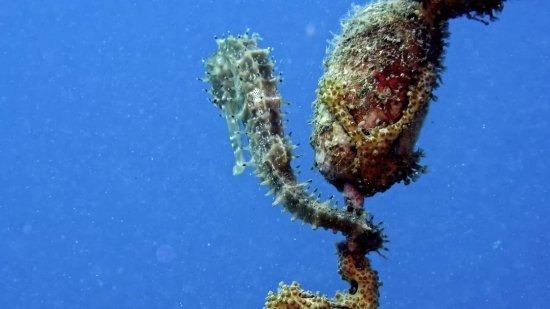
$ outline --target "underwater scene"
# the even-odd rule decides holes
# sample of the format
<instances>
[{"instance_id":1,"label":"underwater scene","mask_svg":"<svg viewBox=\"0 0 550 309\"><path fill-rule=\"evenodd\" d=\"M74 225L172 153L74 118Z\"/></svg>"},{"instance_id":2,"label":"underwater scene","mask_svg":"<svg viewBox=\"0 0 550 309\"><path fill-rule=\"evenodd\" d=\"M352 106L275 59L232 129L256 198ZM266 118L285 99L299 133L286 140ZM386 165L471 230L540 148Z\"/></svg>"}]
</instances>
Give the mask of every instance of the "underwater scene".
<instances>
[{"instance_id":1,"label":"underwater scene","mask_svg":"<svg viewBox=\"0 0 550 309\"><path fill-rule=\"evenodd\" d=\"M550 184L550 26L547 15L550 3L542 0L380 0L363 3L348 1L66 1L4 1L0 17L0 309L44 308L263 308L267 309L452 308L547 308L550 301Z\"/></svg>"}]
</instances>

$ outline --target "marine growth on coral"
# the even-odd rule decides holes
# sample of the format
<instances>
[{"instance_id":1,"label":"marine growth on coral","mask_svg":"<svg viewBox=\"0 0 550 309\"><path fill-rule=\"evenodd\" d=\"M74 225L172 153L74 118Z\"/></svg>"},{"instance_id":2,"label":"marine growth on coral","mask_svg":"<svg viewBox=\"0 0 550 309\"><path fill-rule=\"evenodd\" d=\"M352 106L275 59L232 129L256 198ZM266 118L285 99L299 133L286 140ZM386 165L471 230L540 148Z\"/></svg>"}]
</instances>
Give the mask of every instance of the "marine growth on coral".
<instances>
[{"instance_id":1,"label":"marine growth on coral","mask_svg":"<svg viewBox=\"0 0 550 309\"><path fill-rule=\"evenodd\" d=\"M347 205L340 209L330 200L320 201L306 191L311 181L300 183L290 165L295 147L284 131L282 107L284 103L278 91L279 77L273 74L273 62L268 56L270 50L258 47L256 34L215 38L219 49L205 61L206 75L202 80L210 83L211 102L221 110L226 119L235 161L233 172L238 175L248 166L253 167L262 185L268 187L268 193L274 195L274 205L281 204L292 216L292 221L298 219L316 229L320 227L341 233L346 239L337 245L338 272L349 285L349 289L332 298L303 290L297 282L287 286L281 282L278 293L269 292L265 308L378 308L379 288L378 274L370 266L366 254L384 249L385 236L380 225L374 224L372 217L364 208L364 199L387 190L396 183L414 181L427 169L419 163L423 152L416 148L416 142L443 70L443 54L448 36L448 20L460 16L486 23L495 19L495 14L502 11L505 0L389 0L354 8L343 24L342 34L335 37L324 64L325 72L320 80L314 105L315 115L310 142L315 151L314 163L323 176L342 193ZM245 151L250 152L250 161L246 161ZM248 142L246 147L242 142L244 137Z\"/></svg>"}]
</instances>

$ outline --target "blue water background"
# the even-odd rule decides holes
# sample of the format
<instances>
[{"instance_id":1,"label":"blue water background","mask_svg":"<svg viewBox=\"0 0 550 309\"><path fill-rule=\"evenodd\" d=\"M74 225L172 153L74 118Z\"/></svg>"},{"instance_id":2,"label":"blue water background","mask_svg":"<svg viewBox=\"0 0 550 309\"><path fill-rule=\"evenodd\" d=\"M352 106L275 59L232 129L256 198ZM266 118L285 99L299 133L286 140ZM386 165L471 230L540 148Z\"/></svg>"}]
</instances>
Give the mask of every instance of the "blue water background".
<instances>
[{"instance_id":1,"label":"blue water background","mask_svg":"<svg viewBox=\"0 0 550 309\"><path fill-rule=\"evenodd\" d=\"M273 47L278 69L285 74L280 90L285 100L290 101L288 130L304 155L294 165L302 165L302 181L312 177L325 198L336 191L308 169L314 157L308 143L311 127L307 125L328 42L352 4L348 1L59 1L2 1L0 13L0 308L262 308L267 291L276 289L279 282L299 281L304 288L333 296L336 290L348 287L337 275L333 243L342 237L290 221L290 214L281 214L248 168L242 176L231 176L233 159L225 122L202 89L209 87L196 79L205 75L201 59L216 51L214 35L244 32L247 28L262 35L261 47ZM366 205L385 226L391 241L387 261L375 254L370 257L384 284L380 290L382 308L548 308L550 291L549 177L550 171L550 25L547 14L550 1L511 1L497 22L488 26L467 19L453 21L443 86L436 91L440 101L433 103L417 145L425 150L430 171L412 186L397 185L387 192L366 201Z\"/></svg>"}]
</instances>

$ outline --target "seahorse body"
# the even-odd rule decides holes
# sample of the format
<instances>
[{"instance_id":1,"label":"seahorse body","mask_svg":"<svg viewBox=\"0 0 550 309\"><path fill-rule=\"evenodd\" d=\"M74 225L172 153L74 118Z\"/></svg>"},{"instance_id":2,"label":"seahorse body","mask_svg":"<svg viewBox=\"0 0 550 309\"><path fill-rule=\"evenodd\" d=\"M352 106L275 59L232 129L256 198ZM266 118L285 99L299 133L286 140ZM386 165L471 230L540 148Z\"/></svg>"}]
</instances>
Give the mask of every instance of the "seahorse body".
<instances>
[{"instance_id":1,"label":"seahorse body","mask_svg":"<svg viewBox=\"0 0 550 309\"><path fill-rule=\"evenodd\" d=\"M282 204L286 211L292 213L292 220L300 219L305 224L311 224L314 230L320 227L342 233L349 240L357 243L358 251L365 253L383 248L383 235L380 226L374 225L370 215L363 213L358 214L332 206L329 201L322 202L309 194L305 188L311 182L299 183L290 162L294 157L292 150L296 147L292 144L289 136L285 136L281 109L283 102L277 89L279 78L273 75L273 61L267 56L271 49L260 49L256 44L258 36L253 34L251 38L246 35L232 36L222 39L217 39L218 49L210 58L205 61L207 76L203 79L211 83L212 102L224 112L229 122L230 131L233 137L237 131L237 124L242 123L250 152L251 160L245 164L254 166L256 175L260 178L261 184L270 187L269 193L275 196L274 205ZM242 152L235 151L237 165L241 162L238 157ZM240 147L239 141L233 141L234 149ZM233 169L240 172L244 165L237 166Z\"/></svg>"}]
</instances>

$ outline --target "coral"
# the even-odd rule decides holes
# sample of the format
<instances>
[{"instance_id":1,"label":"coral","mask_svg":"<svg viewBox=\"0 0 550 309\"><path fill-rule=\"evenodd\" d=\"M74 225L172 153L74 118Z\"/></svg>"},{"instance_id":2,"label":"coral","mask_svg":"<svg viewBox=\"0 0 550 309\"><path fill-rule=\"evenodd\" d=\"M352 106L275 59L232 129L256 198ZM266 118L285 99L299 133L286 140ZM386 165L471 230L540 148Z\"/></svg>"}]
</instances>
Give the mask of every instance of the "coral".
<instances>
[{"instance_id":1,"label":"coral","mask_svg":"<svg viewBox=\"0 0 550 309\"><path fill-rule=\"evenodd\" d=\"M275 197L273 205L282 204L285 211L292 213L292 221L299 219L316 229L320 227L341 233L347 238L336 246L339 259L338 273L350 284L349 290L337 293L334 298L303 291L299 284L281 285L277 294L269 292L265 308L378 308L378 273L371 269L367 254L384 248L385 236L380 224L375 225L371 215L363 210L364 198L386 190L398 182L410 183L427 170L419 164L423 151L414 149L425 117L443 69L442 61L447 35L448 19L463 16L486 23L483 18L495 19L494 15L502 10L505 0L387 0L355 8L349 18L343 22L342 34L336 37L325 63L325 74L320 80L314 105L315 111L314 127L310 142L315 151L315 164L326 180L342 192L347 205L342 209L330 204L332 199L322 202L306 191L311 181L299 183L290 163L295 156L292 151L295 147L284 131L282 107L283 101L278 91L279 77L273 74L273 62L268 56L270 50L257 47L258 36L248 34L217 39L218 49L206 62L206 77L200 79L210 83L211 102L222 110L227 122L235 160L234 174L239 174L248 166L253 166L258 177ZM245 153L248 149L251 159L246 163ZM249 144L244 146L243 137Z\"/></svg>"},{"instance_id":2,"label":"coral","mask_svg":"<svg viewBox=\"0 0 550 309\"><path fill-rule=\"evenodd\" d=\"M442 59L448 33L448 19L464 15L480 21L486 15L494 21L494 13L502 11L504 1L488 0L467 1L451 0L425 0L421 2L404 0L378 2L362 7L356 7L352 15L343 22L342 34L334 39L330 54L325 61L325 74L320 80L315 107L314 127L310 142L316 153L315 164L326 179L345 195L348 207L362 213L363 198L385 191L395 184L403 181L407 185L426 172L426 167L420 165L419 160L423 155L422 151L414 148L431 100L435 98L432 94L443 70Z\"/></svg>"},{"instance_id":3,"label":"coral","mask_svg":"<svg viewBox=\"0 0 550 309\"><path fill-rule=\"evenodd\" d=\"M378 301L379 295L378 288L380 285L377 272L371 268L370 262L363 254L352 251L346 242L342 242L337 245L337 253L339 258L338 265L338 272L344 280L350 284L350 289L346 291L341 291L337 292L334 298L330 299L325 295L321 295L320 292L314 293L302 290L301 286L297 282L287 285L281 282L279 286L278 294L269 291L264 309L297 309L314 308L318 309L343 308L355 309L356 308L378 308L379 303Z\"/></svg>"},{"instance_id":4,"label":"coral","mask_svg":"<svg viewBox=\"0 0 550 309\"><path fill-rule=\"evenodd\" d=\"M502 12L506 0L422 0L422 7L418 10L422 10L426 20L432 24L463 16L466 16L467 18L477 20L487 24L489 23L483 19L488 16L490 21L495 21L496 19L495 14Z\"/></svg>"},{"instance_id":5,"label":"coral","mask_svg":"<svg viewBox=\"0 0 550 309\"><path fill-rule=\"evenodd\" d=\"M428 108L440 69L439 63L447 25L431 30L413 2L406 1L376 2L366 7L356 8L353 16L344 22L342 34L335 38L331 53L325 61L325 73L319 84L318 96L314 104L315 110L314 129L310 141L316 153L315 163L325 178L339 190L356 191L367 197L389 189L394 183L404 181L406 185L412 180L416 180L426 169L418 164L423 152L413 149ZM362 203L356 200L351 206L361 212Z\"/></svg>"},{"instance_id":6,"label":"coral","mask_svg":"<svg viewBox=\"0 0 550 309\"><path fill-rule=\"evenodd\" d=\"M264 309L304 309L308 308L323 309L328 309L332 308L329 300L326 295L322 295L318 292L314 294L309 291L304 291L299 283L294 282L290 285L287 285L281 282L277 293L269 292L266 301Z\"/></svg>"}]
</instances>

